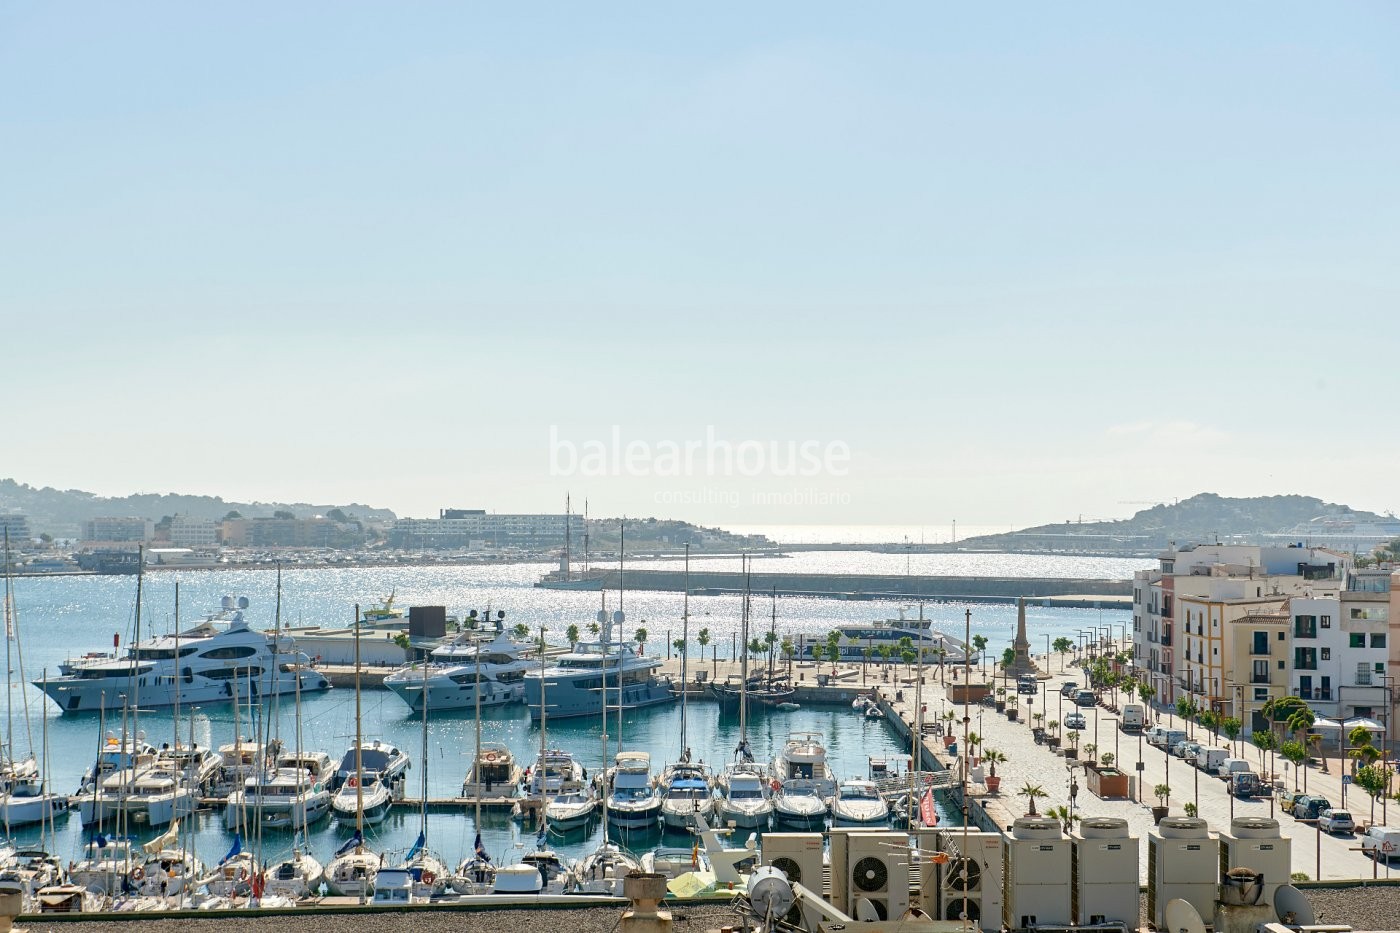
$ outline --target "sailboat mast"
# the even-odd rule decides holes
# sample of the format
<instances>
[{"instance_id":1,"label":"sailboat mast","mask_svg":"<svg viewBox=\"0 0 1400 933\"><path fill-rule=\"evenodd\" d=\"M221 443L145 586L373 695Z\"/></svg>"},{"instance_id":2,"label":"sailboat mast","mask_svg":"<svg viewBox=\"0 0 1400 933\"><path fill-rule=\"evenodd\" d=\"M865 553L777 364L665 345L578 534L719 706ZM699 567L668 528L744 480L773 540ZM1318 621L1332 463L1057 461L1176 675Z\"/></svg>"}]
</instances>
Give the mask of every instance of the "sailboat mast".
<instances>
[{"instance_id":1,"label":"sailboat mast","mask_svg":"<svg viewBox=\"0 0 1400 933\"><path fill-rule=\"evenodd\" d=\"M473 769L475 773L475 793L474 828L479 835L481 826L481 804L482 786L481 763L481 681L480 677L481 667L481 639L479 631L476 639L475 662L475 679L476 683L475 706L475 753L473 761ZM425 695L424 700L426 708L426 671L425 674ZM543 677L541 677L541 688L543 697Z\"/></svg>"},{"instance_id":2,"label":"sailboat mast","mask_svg":"<svg viewBox=\"0 0 1400 933\"><path fill-rule=\"evenodd\" d=\"M623 733L623 657L625 642L622 627L625 623L625 615L623 609L623 601L625 589L624 571L625 563L625 518L620 524L619 547L619 599L616 619L618 628L617 678L617 752L622 753ZM604 704L606 707L606 677L604 673Z\"/></svg>"},{"instance_id":3,"label":"sailboat mast","mask_svg":"<svg viewBox=\"0 0 1400 933\"><path fill-rule=\"evenodd\" d=\"M539 826L544 827L544 808L547 791L547 713L546 690L547 683L545 654L543 649L545 633L545 627L540 625L540 718L541 728L538 776L540 781L539 808Z\"/></svg>"},{"instance_id":4,"label":"sailboat mast","mask_svg":"<svg viewBox=\"0 0 1400 933\"><path fill-rule=\"evenodd\" d=\"M908 813L908 823L912 827L914 820L914 815L918 810L919 801L915 799L916 789L916 773L922 769L922 754L923 714L922 691L924 678L925 628L921 620L919 624L918 658L917 677L915 688L915 708L914 735L912 744L909 774ZM919 619L923 620L923 605L921 601L919 609Z\"/></svg>"},{"instance_id":5,"label":"sailboat mast","mask_svg":"<svg viewBox=\"0 0 1400 933\"><path fill-rule=\"evenodd\" d=\"M6 723L5 743L9 764L13 765L17 758L14 748L12 706L12 671L10 642L13 636L11 562L8 529L8 524L5 528L4 543L5 573L4 611L7 681L6 704ZM6 835L9 836L8 805L6 811Z\"/></svg>"},{"instance_id":6,"label":"sailboat mast","mask_svg":"<svg viewBox=\"0 0 1400 933\"><path fill-rule=\"evenodd\" d=\"M130 649L133 655L133 663L129 669L131 670L130 680L132 687L132 747L135 752L135 737L139 730L139 721L140 707L139 698L141 677L139 649L141 638L141 619L144 566L143 546L139 546L138 552L139 556L138 565L136 603L136 612L133 643Z\"/></svg>"},{"instance_id":7,"label":"sailboat mast","mask_svg":"<svg viewBox=\"0 0 1400 933\"><path fill-rule=\"evenodd\" d=\"M747 730L748 642L749 604L747 555L741 555L741 571L744 575L745 585L741 606L741 635L739 648L741 673L740 704L740 721L741 745L746 744Z\"/></svg>"},{"instance_id":8,"label":"sailboat mast","mask_svg":"<svg viewBox=\"0 0 1400 933\"><path fill-rule=\"evenodd\" d=\"M356 725L355 742L356 822L356 831L360 841L359 850L363 844L363 773L361 723L361 681L360 658L360 606L355 604L355 621L352 633L354 644L355 721Z\"/></svg>"},{"instance_id":9,"label":"sailboat mast","mask_svg":"<svg viewBox=\"0 0 1400 933\"><path fill-rule=\"evenodd\" d=\"M684 587L682 625L681 676L682 683L681 706L681 723L680 750L681 760L684 760L687 747L688 673L688 608L689 586L689 541L685 545Z\"/></svg>"},{"instance_id":10,"label":"sailboat mast","mask_svg":"<svg viewBox=\"0 0 1400 933\"><path fill-rule=\"evenodd\" d=\"M422 756L421 793L421 815L420 832L423 837L426 850L427 808L428 796L428 654L425 652L422 661L423 670L422 691L422 731L421 752ZM479 656L478 658L477 692L479 697L480 690L479 671ZM478 707L478 730L479 728L479 705Z\"/></svg>"}]
</instances>

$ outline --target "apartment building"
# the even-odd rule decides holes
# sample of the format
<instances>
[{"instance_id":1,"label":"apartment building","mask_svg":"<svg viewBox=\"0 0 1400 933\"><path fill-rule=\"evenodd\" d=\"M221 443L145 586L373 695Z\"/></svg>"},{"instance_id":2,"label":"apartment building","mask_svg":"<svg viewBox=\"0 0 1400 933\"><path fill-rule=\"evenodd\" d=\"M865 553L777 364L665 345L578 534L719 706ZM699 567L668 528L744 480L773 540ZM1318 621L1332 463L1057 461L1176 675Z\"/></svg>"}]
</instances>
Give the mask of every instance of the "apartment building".
<instances>
[{"instance_id":1,"label":"apartment building","mask_svg":"<svg viewBox=\"0 0 1400 933\"><path fill-rule=\"evenodd\" d=\"M83 522L81 533L84 542L114 543L139 543L152 541L154 537L154 522L148 519L132 517L97 517Z\"/></svg>"}]
</instances>

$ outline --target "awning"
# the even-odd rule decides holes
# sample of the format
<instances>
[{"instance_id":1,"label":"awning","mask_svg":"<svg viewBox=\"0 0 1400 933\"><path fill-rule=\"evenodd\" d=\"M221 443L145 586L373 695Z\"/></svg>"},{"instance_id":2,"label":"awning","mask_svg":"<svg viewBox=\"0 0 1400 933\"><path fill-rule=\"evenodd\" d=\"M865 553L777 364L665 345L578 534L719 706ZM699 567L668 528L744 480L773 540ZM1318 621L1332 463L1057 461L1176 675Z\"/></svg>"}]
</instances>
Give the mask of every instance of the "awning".
<instances>
[{"instance_id":1,"label":"awning","mask_svg":"<svg viewBox=\"0 0 1400 933\"><path fill-rule=\"evenodd\" d=\"M1311 727L1311 731L1319 732L1326 731L1335 731L1339 732L1343 728L1341 723L1327 718L1317 718Z\"/></svg>"},{"instance_id":2,"label":"awning","mask_svg":"<svg viewBox=\"0 0 1400 933\"><path fill-rule=\"evenodd\" d=\"M1352 717L1343 721L1342 725L1348 733L1358 727L1364 728L1369 731L1379 733L1385 731L1385 726L1375 720L1368 717Z\"/></svg>"}]
</instances>

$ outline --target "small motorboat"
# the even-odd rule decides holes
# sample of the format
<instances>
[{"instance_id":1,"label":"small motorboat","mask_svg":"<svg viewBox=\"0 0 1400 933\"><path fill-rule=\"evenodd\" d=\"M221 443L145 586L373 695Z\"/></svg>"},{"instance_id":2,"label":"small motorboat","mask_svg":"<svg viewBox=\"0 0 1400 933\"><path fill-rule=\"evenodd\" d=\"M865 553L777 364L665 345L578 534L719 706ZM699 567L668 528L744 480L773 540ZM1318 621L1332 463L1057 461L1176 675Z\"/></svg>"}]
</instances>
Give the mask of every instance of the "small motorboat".
<instances>
[{"instance_id":1,"label":"small motorboat","mask_svg":"<svg viewBox=\"0 0 1400 933\"><path fill-rule=\"evenodd\" d=\"M888 822L890 809L886 801L881 797L877 786L872 780L852 779L841 783L831 806L834 826L859 826L882 825Z\"/></svg>"},{"instance_id":2,"label":"small motorboat","mask_svg":"<svg viewBox=\"0 0 1400 933\"><path fill-rule=\"evenodd\" d=\"M774 820L783 825L804 830L820 829L824 824L828 810L827 804L821 793L820 782L808 779L791 779L782 783L772 800Z\"/></svg>"}]
</instances>

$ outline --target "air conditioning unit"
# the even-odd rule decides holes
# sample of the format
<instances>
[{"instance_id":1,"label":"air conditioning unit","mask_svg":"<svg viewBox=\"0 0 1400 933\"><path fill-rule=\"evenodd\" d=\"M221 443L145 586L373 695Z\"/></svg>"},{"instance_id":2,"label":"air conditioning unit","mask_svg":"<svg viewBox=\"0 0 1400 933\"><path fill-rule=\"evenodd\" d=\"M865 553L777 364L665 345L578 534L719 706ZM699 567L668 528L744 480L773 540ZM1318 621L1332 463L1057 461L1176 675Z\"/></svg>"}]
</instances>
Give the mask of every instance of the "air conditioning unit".
<instances>
[{"instance_id":1,"label":"air conditioning unit","mask_svg":"<svg viewBox=\"0 0 1400 933\"><path fill-rule=\"evenodd\" d=\"M1080 822L1078 833L1072 835L1073 860L1072 869L1072 911L1079 925L1121 922L1131 929L1137 926L1140 911L1139 890L1139 843L1130 834L1127 821L1121 818L1091 817Z\"/></svg>"},{"instance_id":2,"label":"air conditioning unit","mask_svg":"<svg viewBox=\"0 0 1400 933\"><path fill-rule=\"evenodd\" d=\"M921 908L936 919L960 921L966 918L988 933L996 933L1001 929L1003 900L1003 837L998 833L949 829L936 831L935 850L948 856L948 860L940 864L926 851L922 853L921 884ZM921 848L928 849L921 834Z\"/></svg>"},{"instance_id":3,"label":"air conditioning unit","mask_svg":"<svg viewBox=\"0 0 1400 933\"><path fill-rule=\"evenodd\" d=\"M1203 917L1213 916L1219 881L1219 843L1210 833L1206 822L1200 818L1166 817L1148 835L1148 920L1158 929L1169 929L1166 913L1169 902L1178 899L1186 901Z\"/></svg>"},{"instance_id":4,"label":"air conditioning unit","mask_svg":"<svg viewBox=\"0 0 1400 933\"><path fill-rule=\"evenodd\" d=\"M831 895L828 899L832 906L849 916L856 917L861 913L861 900L869 901L880 920L899 920L910 906L909 855L909 837L906 833L883 831L844 831L832 830L831 835Z\"/></svg>"},{"instance_id":5,"label":"air conditioning unit","mask_svg":"<svg viewBox=\"0 0 1400 933\"><path fill-rule=\"evenodd\" d=\"M1004 850L1005 899L1003 909L1003 923L1013 929L1041 926L1068 926L1073 923L1071 908L1072 842L1063 833L1059 819L1025 815L1015 820Z\"/></svg>"},{"instance_id":6,"label":"air conditioning unit","mask_svg":"<svg viewBox=\"0 0 1400 933\"><path fill-rule=\"evenodd\" d=\"M823 893L823 867L824 844L822 834L818 832L804 833L765 833L761 839L762 864L781 870L790 883L799 883L811 891L819 895Z\"/></svg>"},{"instance_id":7,"label":"air conditioning unit","mask_svg":"<svg viewBox=\"0 0 1400 933\"><path fill-rule=\"evenodd\" d=\"M1218 869L1221 876L1233 868L1247 868L1262 874L1264 889L1262 903L1273 904L1275 891L1282 885L1291 883L1291 839L1281 837L1279 822L1271 817L1235 817L1231 822L1229 832L1220 832Z\"/></svg>"}]
</instances>

